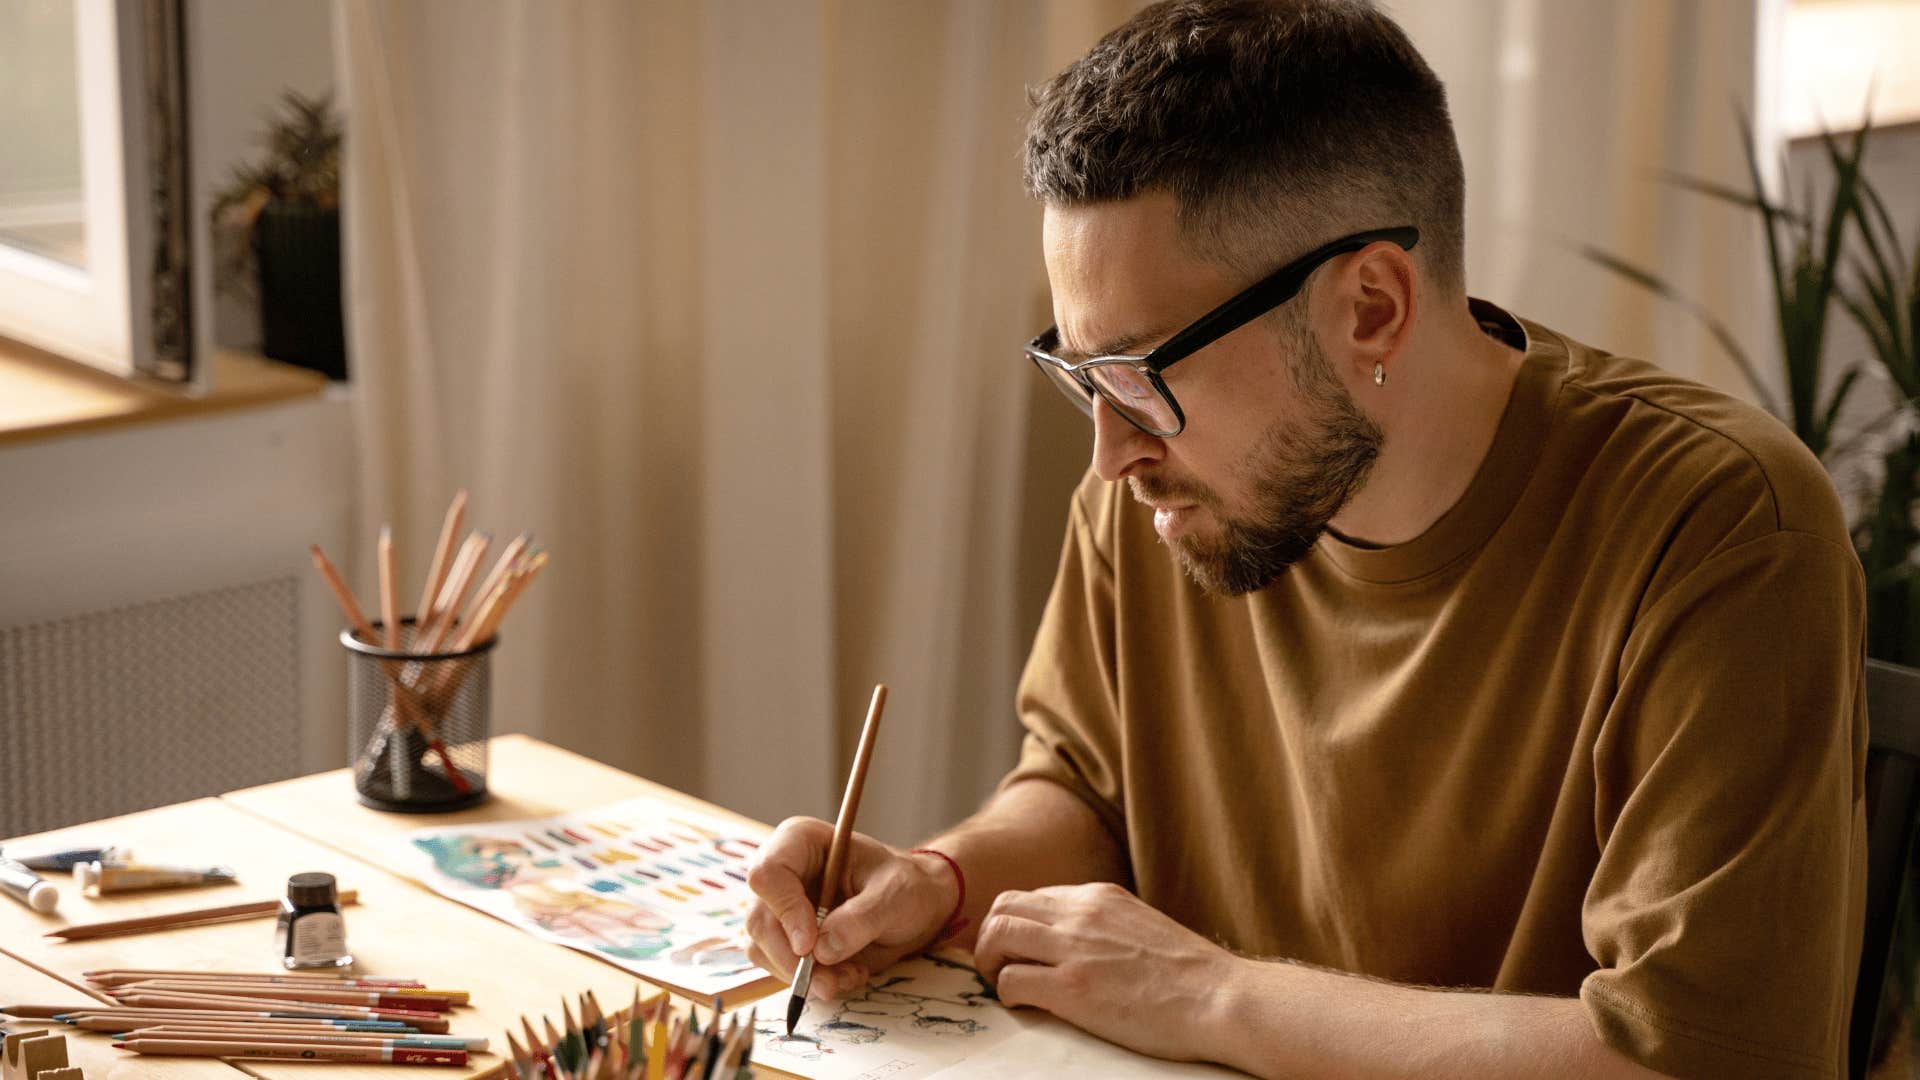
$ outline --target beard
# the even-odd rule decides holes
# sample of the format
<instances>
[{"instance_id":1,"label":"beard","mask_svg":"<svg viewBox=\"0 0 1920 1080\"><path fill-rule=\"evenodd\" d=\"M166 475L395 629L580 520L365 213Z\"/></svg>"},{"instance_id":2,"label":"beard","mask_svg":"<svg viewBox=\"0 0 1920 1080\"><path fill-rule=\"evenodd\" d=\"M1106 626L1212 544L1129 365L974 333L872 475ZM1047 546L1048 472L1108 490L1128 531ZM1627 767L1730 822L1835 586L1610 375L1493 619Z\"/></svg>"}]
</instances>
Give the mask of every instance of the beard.
<instances>
[{"instance_id":1,"label":"beard","mask_svg":"<svg viewBox=\"0 0 1920 1080\"><path fill-rule=\"evenodd\" d=\"M1137 501L1190 501L1207 509L1219 526L1212 536L1183 535L1167 542L1175 558L1193 581L1209 593L1237 597L1266 587L1313 548L1334 518L1365 481L1385 439L1382 430L1357 407L1308 335L1294 374L1309 418L1303 425L1271 424L1233 473L1250 491L1250 509L1244 515L1229 515L1219 495L1199 482L1152 474L1131 476L1129 484Z\"/></svg>"}]
</instances>

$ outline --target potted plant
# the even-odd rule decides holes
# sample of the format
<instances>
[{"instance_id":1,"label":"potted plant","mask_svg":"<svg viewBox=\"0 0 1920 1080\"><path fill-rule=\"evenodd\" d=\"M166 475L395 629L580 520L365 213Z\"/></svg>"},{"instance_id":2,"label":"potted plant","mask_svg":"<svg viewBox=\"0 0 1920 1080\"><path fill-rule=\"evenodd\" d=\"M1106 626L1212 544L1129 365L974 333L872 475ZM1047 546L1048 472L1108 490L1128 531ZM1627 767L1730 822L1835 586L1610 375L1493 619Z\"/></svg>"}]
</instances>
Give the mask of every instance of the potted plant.
<instances>
[{"instance_id":1,"label":"potted plant","mask_svg":"<svg viewBox=\"0 0 1920 1080\"><path fill-rule=\"evenodd\" d=\"M347 377L341 294L341 250L339 204L342 127L329 94L311 98L289 89L259 140L264 152L258 159L237 164L212 208L217 234L232 237L219 261L218 281L223 291L258 297L261 319L261 350L266 356L319 371L337 380Z\"/></svg>"}]
</instances>

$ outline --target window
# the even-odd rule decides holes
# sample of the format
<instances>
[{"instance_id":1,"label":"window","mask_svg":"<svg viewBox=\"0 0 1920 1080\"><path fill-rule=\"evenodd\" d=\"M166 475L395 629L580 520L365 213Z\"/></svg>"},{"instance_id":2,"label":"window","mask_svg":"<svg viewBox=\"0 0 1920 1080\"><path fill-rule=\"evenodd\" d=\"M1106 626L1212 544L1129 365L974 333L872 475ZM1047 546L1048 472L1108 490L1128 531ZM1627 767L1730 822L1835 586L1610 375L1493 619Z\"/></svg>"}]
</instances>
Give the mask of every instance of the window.
<instances>
[{"instance_id":1,"label":"window","mask_svg":"<svg viewBox=\"0 0 1920 1080\"><path fill-rule=\"evenodd\" d=\"M1788 140L1813 135L1825 128L1836 131L1857 129L1871 91L1873 124L1877 128L1920 121L1920 0L1792 0L1785 12L1781 50L1781 132Z\"/></svg>"},{"instance_id":2,"label":"window","mask_svg":"<svg viewBox=\"0 0 1920 1080\"><path fill-rule=\"evenodd\" d=\"M192 375L186 172L183 135L179 0L121 4L111 0L8 0L0 5L0 334L124 375L138 373L181 382Z\"/></svg>"}]
</instances>

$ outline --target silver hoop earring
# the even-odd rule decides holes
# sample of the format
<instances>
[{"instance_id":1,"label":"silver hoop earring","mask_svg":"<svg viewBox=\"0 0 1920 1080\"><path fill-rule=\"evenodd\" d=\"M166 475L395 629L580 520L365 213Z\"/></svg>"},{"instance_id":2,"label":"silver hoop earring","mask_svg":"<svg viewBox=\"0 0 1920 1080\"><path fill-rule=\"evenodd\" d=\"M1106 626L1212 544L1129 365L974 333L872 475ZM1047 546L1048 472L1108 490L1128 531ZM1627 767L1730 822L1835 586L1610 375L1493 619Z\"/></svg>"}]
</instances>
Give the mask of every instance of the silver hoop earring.
<instances>
[{"instance_id":1,"label":"silver hoop earring","mask_svg":"<svg viewBox=\"0 0 1920 1080\"><path fill-rule=\"evenodd\" d=\"M1384 367L1382 363L1376 362L1373 372L1373 380L1376 386L1384 386L1386 379Z\"/></svg>"}]
</instances>

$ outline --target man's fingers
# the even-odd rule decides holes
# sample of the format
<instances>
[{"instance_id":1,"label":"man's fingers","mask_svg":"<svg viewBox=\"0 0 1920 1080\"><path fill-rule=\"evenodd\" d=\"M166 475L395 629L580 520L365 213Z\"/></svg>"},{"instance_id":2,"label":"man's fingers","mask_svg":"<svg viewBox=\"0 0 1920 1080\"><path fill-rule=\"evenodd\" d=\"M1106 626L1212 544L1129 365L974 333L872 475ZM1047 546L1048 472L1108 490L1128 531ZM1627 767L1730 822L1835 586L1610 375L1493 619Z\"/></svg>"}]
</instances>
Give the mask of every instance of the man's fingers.
<instances>
[{"instance_id":1,"label":"man's fingers","mask_svg":"<svg viewBox=\"0 0 1920 1080\"><path fill-rule=\"evenodd\" d=\"M809 997L824 1000L835 1000L849 995L864 987L870 978L868 970L855 960L830 966L816 964L809 988Z\"/></svg>"},{"instance_id":2,"label":"man's fingers","mask_svg":"<svg viewBox=\"0 0 1920 1080\"><path fill-rule=\"evenodd\" d=\"M912 928L893 925L901 916L896 889L877 886L848 897L819 924L819 935L813 954L818 964L836 964L862 951L891 931L903 932Z\"/></svg>"},{"instance_id":3,"label":"man's fingers","mask_svg":"<svg viewBox=\"0 0 1920 1080\"><path fill-rule=\"evenodd\" d=\"M1062 964L1069 951L1061 932L1045 924L1016 915L1005 914L997 909L982 922L974 952L977 971L992 984L1006 966L1029 962L1050 965Z\"/></svg>"},{"instance_id":4,"label":"man's fingers","mask_svg":"<svg viewBox=\"0 0 1920 1080\"><path fill-rule=\"evenodd\" d=\"M765 961L756 958L754 962L766 970L790 978L798 962L798 956L791 951L789 937L779 923L778 918L764 902L756 901L749 909L745 925L749 940Z\"/></svg>"},{"instance_id":5,"label":"man's fingers","mask_svg":"<svg viewBox=\"0 0 1920 1080\"><path fill-rule=\"evenodd\" d=\"M1057 921L1060 916L1061 900L1059 896L1047 892L1010 890L999 894L990 907L988 917L1000 914L1018 916L1032 921L1050 925Z\"/></svg>"},{"instance_id":6,"label":"man's fingers","mask_svg":"<svg viewBox=\"0 0 1920 1080\"><path fill-rule=\"evenodd\" d=\"M786 981L791 982L793 975L793 969L789 967L784 968L770 956L756 943L750 943L747 952L748 958L753 964Z\"/></svg>"},{"instance_id":7,"label":"man's fingers","mask_svg":"<svg viewBox=\"0 0 1920 1080\"><path fill-rule=\"evenodd\" d=\"M1008 965L1001 971L996 993L1002 1004L1009 1007L1035 1007L1052 1012L1059 999L1061 979L1057 968L1042 965L1018 963Z\"/></svg>"},{"instance_id":8,"label":"man's fingers","mask_svg":"<svg viewBox=\"0 0 1920 1080\"><path fill-rule=\"evenodd\" d=\"M813 947L816 921L814 907L804 883L820 876L833 828L821 820L809 818L789 818L776 829L749 870L747 883L762 903L768 907L785 933L792 953L803 955Z\"/></svg>"}]
</instances>

